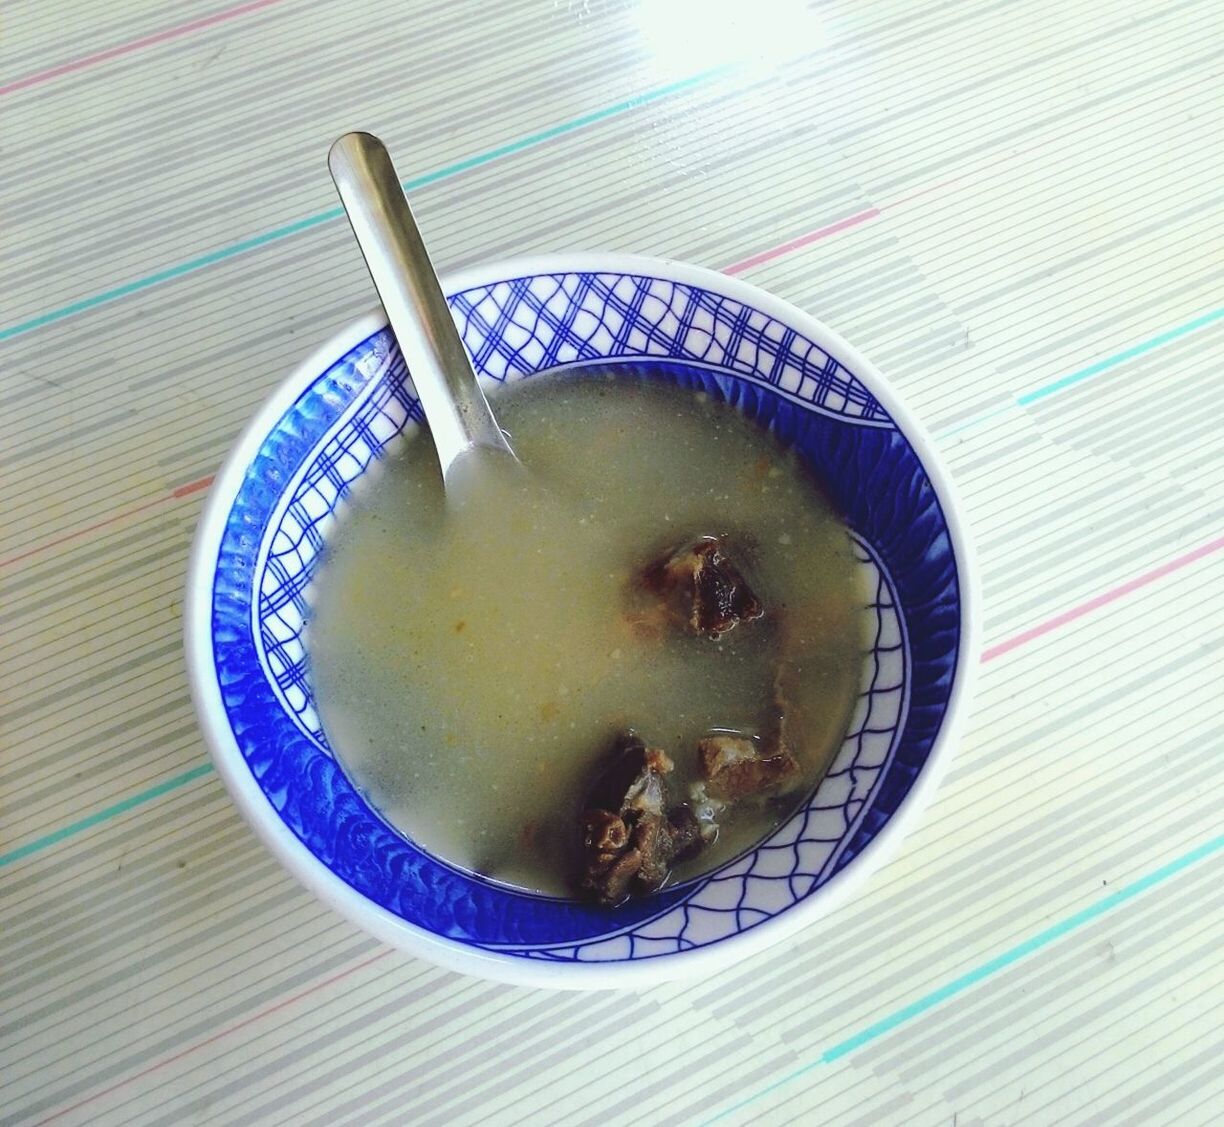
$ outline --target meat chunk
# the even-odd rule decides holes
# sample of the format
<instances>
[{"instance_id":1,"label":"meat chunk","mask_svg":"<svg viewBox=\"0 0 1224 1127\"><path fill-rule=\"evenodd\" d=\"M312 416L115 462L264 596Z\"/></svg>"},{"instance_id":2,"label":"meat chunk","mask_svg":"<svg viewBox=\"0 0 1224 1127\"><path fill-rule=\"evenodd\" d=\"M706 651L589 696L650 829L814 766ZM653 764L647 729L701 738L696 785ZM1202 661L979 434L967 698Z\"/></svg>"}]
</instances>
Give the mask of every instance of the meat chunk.
<instances>
[{"instance_id":1,"label":"meat chunk","mask_svg":"<svg viewBox=\"0 0 1224 1127\"><path fill-rule=\"evenodd\" d=\"M657 560L646 568L642 575L642 582L647 589L662 596L672 616L696 634L717 639L739 623L762 617L764 607L734 563L730 560L720 539L702 536Z\"/></svg>"},{"instance_id":2,"label":"meat chunk","mask_svg":"<svg viewBox=\"0 0 1224 1127\"><path fill-rule=\"evenodd\" d=\"M578 885L584 894L606 906L615 906L632 895L643 895L661 887L675 862L691 855L702 845L699 824L687 805L668 811L664 778L674 767L665 752L648 746L632 732L621 737L611 752L608 763L592 789L581 818L582 844L582 869Z\"/></svg>"},{"instance_id":3,"label":"meat chunk","mask_svg":"<svg viewBox=\"0 0 1224 1127\"><path fill-rule=\"evenodd\" d=\"M782 789L795 780L799 772L799 764L788 748L780 740L765 746L755 740L739 735L721 734L701 740L698 745L699 767L706 782L705 791L710 798L726 801L731 801Z\"/></svg>"},{"instance_id":4,"label":"meat chunk","mask_svg":"<svg viewBox=\"0 0 1224 1127\"><path fill-rule=\"evenodd\" d=\"M669 830L673 852L673 865L687 860L699 853L706 843L706 836L702 825L691 805L682 803L671 810L668 815Z\"/></svg>"},{"instance_id":5,"label":"meat chunk","mask_svg":"<svg viewBox=\"0 0 1224 1127\"><path fill-rule=\"evenodd\" d=\"M618 738L601 774L597 778L588 796L587 807L606 810L622 815L632 812L662 814L665 802L664 776L671 773L675 765L662 749L648 747L636 733L628 732Z\"/></svg>"}]
</instances>

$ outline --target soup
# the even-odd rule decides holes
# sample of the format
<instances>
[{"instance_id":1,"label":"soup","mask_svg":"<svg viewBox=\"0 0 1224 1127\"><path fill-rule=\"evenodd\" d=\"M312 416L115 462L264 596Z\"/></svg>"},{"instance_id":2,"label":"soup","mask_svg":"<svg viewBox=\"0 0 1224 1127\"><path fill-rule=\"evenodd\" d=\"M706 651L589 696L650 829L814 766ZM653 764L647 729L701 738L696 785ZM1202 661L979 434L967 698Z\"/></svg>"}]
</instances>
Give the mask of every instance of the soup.
<instances>
[{"instance_id":1,"label":"soup","mask_svg":"<svg viewBox=\"0 0 1224 1127\"><path fill-rule=\"evenodd\" d=\"M753 845L793 811L822 777L846 730L858 687L867 624L861 575L846 529L798 460L762 428L708 394L608 370L540 376L502 391L493 404L523 467L497 455L475 456L445 495L429 435L416 432L361 485L330 546L307 634L316 701L331 747L356 786L391 825L442 860L521 888L560 896L574 892L583 814L611 748L662 750L667 800L700 825L699 853L676 864L673 881L711 869ZM714 782L712 761L739 771L736 756L768 762L770 733L784 723L787 761L756 793L737 802ZM705 630L685 619L695 607L668 594L667 582L717 565L715 600L734 620Z\"/></svg>"}]
</instances>

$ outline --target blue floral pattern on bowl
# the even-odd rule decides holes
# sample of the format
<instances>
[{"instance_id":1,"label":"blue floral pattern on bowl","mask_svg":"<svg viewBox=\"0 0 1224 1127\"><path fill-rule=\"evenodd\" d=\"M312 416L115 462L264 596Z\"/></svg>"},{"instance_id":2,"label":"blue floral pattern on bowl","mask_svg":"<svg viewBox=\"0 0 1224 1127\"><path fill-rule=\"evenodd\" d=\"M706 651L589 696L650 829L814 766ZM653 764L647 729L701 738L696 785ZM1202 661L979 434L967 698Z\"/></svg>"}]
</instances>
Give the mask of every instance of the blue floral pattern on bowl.
<instances>
[{"instance_id":1,"label":"blue floral pattern on bowl","mask_svg":"<svg viewBox=\"0 0 1224 1127\"><path fill-rule=\"evenodd\" d=\"M321 372L264 435L227 514L211 581L211 630L214 671L230 733L260 790L291 832L320 863L373 904L449 941L515 958L556 962L619 962L697 949L753 929L819 889L866 848L896 813L929 756L947 710L959 656L962 593L949 529L938 497L914 448L871 392L842 361L769 314L711 289L644 274L573 271L516 277L457 292L449 299L479 373L505 383L561 366L618 363L632 374L703 388L771 429L807 461L853 528L861 565L869 575L874 626L853 721L826 778L800 811L758 847L708 875L613 911L511 890L432 857L391 828L355 789L333 757L313 704L304 636L313 580L324 543L352 488L422 416L404 365L387 330L377 331Z\"/></svg>"}]
</instances>

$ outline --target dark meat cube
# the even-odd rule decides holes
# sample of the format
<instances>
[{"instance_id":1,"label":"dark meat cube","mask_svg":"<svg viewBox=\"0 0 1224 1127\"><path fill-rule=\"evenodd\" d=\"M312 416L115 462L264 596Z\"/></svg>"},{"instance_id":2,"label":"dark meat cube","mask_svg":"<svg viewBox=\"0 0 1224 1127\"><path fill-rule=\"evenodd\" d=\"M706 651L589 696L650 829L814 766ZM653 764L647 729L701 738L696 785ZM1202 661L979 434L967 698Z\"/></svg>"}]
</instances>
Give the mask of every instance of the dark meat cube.
<instances>
[{"instance_id":1,"label":"dark meat cube","mask_svg":"<svg viewBox=\"0 0 1224 1127\"><path fill-rule=\"evenodd\" d=\"M643 572L642 581L646 588L663 597L673 615L695 633L716 639L740 622L753 620L763 615L764 607L738 569L727 556L721 540L704 536L654 562Z\"/></svg>"},{"instance_id":2,"label":"dark meat cube","mask_svg":"<svg viewBox=\"0 0 1224 1127\"><path fill-rule=\"evenodd\" d=\"M704 739L698 743L699 766L706 781L706 794L712 798L730 801L781 789L795 781L799 771L799 765L791 752L780 742L765 747L750 738L733 735L719 735Z\"/></svg>"},{"instance_id":3,"label":"dark meat cube","mask_svg":"<svg viewBox=\"0 0 1224 1127\"><path fill-rule=\"evenodd\" d=\"M584 862L580 885L583 892L602 903L609 905L618 904L629 896L631 887L641 868L642 858L638 849L630 847L630 830L622 819L603 810L587 810L582 818Z\"/></svg>"},{"instance_id":4,"label":"dark meat cube","mask_svg":"<svg viewBox=\"0 0 1224 1127\"><path fill-rule=\"evenodd\" d=\"M629 831L625 822L620 816L601 809L584 811L583 820L583 845L587 850L602 854L618 854L628 845Z\"/></svg>"},{"instance_id":5,"label":"dark meat cube","mask_svg":"<svg viewBox=\"0 0 1224 1127\"><path fill-rule=\"evenodd\" d=\"M672 847L674 851L673 863L678 863L689 859L697 854L706 843L702 825L693 809L687 802L674 808L668 816Z\"/></svg>"},{"instance_id":6,"label":"dark meat cube","mask_svg":"<svg viewBox=\"0 0 1224 1127\"><path fill-rule=\"evenodd\" d=\"M608 759L604 770L593 786L587 801L587 809L600 809L622 814L632 810L662 813L665 799L663 777L673 771L673 763L663 750L648 747L635 733L630 732L619 737Z\"/></svg>"},{"instance_id":7,"label":"dark meat cube","mask_svg":"<svg viewBox=\"0 0 1224 1127\"><path fill-rule=\"evenodd\" d=\"M681 855L691 856L701 844L695 816L686 806L667 813L664 777L674 766L662 750L649 748L632 734L620 738L606 767L593 788L581 818L583 866L578 885L584 894L607 906L615 906L630 896L653 892L665 882L674 861Z\"/></svg>"},{"instance_id":8,"label":"dark meat cube","mask_svg":"<svg viewBox=\"0 0 1224 1127\"><path fill-rule=\"evenodd\" d=\"M644 894L655 890L662 886L670 870L673 852L671 845L668 822L662 815L646 814L637 821L631 840L631 851L638 855L637 869L631 887L633 892Z\"/></svg>"}]
</instances>

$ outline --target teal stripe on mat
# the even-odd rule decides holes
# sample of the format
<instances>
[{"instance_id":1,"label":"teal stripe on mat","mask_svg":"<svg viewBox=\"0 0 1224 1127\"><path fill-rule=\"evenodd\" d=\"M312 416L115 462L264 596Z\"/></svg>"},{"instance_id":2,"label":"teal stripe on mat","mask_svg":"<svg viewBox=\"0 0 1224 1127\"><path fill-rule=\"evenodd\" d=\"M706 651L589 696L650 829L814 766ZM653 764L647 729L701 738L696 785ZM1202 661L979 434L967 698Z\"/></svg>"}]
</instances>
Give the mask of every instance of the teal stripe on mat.
<instances>
[{"instance_id":1,"label":"teal stripe on mat","mask_svg":"<svg viewBox=\"0 0 1224 1127\"><path fill-rule=\"evenodd\" d=\"M0 340L9 339L218 263L340 218L343 209L333 208L304 218L60 307L0 330ZM405 191L411 192L474 169L701 85L736 69L734 65L726 64L647 91L624 100L547 128L403 182Z\"/></svg>"},{"instance_id":2,"label":"teal stripe on mat","mask_svg":"<svg viewBox=\"0 0 1224 1127\"><path fill-rule=\"evenodd\" d=\"M1224 318L1224 306L1201 316L1161 333L1100 361L1018 396L1016 401L1021 406L1027 406L1093 377L1216 322Z\"/></svg>"},{"instance_id":3,"label":"teal stripe on mat","mask_svg":"<svg viewBox=\"0 0 1224 1127\"><path fill-rule=\"evenodd\" d=\"M885 1035L1061 938L1073 932L1211 856L1224 848L1224 835L1219 835L1174 859L1170 862L1020 943L825 1050L818 1058L785 1075L754 1094L723 1110L705 1123L715 1123L756 1102L824 1064L830 1064Z\"/></svg>"},{"instance_id":4,"label":"teal stripe on mat","mask_svg":"<svg viewBox=\"0 0 1224 1127\"><path fill-rule=\"evenodd\" d=\"M1026 407L1084 382L1224 319L1223 306L1146 339L1107 357L978 413L958 423L935 432L937 438L945 438L977 427L1018 407Z\"/></svg>"},{"instance_id":5,"label":"teal stripe on mat","mask_svg":"<svg viewBox=\"0 0 1224 1127\"><path fill-rule=\"evenodd\" d=\"M205 763L168 779L146 790L130 796L114 804L0 855L0 868L37 853L79 833L102 824L209 774L214 770L211 763Z\"/></svg>"}]
</instances>

